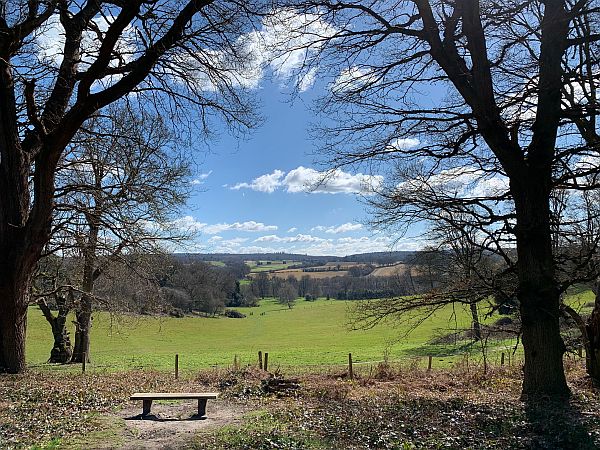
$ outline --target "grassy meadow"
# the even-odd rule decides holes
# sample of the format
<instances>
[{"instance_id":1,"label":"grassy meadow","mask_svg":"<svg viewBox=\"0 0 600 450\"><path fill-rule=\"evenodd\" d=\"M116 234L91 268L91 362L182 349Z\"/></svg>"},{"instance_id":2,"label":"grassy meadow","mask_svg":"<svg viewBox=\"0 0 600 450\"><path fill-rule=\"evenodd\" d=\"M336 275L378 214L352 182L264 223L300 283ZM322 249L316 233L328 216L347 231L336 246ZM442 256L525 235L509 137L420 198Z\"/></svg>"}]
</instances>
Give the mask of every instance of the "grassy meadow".
<instances>
[{"instance_id":1,"label":"grassy meadow","mask_svg":"<svg viewBox=\"0 0 600 450\"><path fill-rule=\"evenodd\" d=\"M181 371L217 366L232 365L234 354L241 358L241 364L255 363L258 350L269 353L270 368L345 365L349 351L357 364L383 360L385 355L391 361L406 360L433 355L436 367L455 362L467 352L478 358L480 351L479 347L465 347L465 342L431 345L427 344L435 337L469 327L470 319L468 311L459 306L453 308L449 306L433 315L412 331L409 323L387 323L369 330L349 330L347 313L352 302L320 299L314 302L298 301L293 309L277 304L273 299L265 299L258 308L237 308L248 316L244 319L195 317L182 318L138 316L111 316L105 312L96 313L93 322L91 355L92 359L91 370L151 369L166 370L172 369L175 353L180 354ZM38 308L31 306L28 317L27 358L30 366L51 367L45 364L52 344L50 329ZM591 293L581 293L571 301L578 306L592 300ZM492 359L497 357L493 353L512 345L510 341L492 343ZM495 321L499 316L492 316L488 321ZM71 337L75 331L71 325Z\"/></svg>"},{"instance_id":2,"label":"grassy meadow","mask_svg":"<svg viewBox=\"0 0 600 450\"><path fill-rule=\"evenodd\" d=\"M477 346L470 348L470 359L465 359L465 342L429 345L432 338L469 325L469 313L461 308L448 307L429 318L407 336L408 325L389 324L366 331L347 330L347 309L353 302L319 300L315 302L299 301L292 311L269 299L256 308L239 308L248 315L245 319L186 317L182 318L130 317L112 318L107 313L97 313L94 320L91 364L85 377L79 374L80 365L45 365L51 342L49 328L36 306L29 310L28 361L33 369L22 375L2 377L0 392L6 407L0 409L0 448L76 449L99 448L164 448L164 433L156 432L157 422L148 429L137 428L136 421L122 420L131 414L130 392L141 391L193 391L201 384L207 390L218 390L226 401L209 405L237 419L203 430L169 432L168 438L175 448L215 449L254 448L599 448L598 397L585 375L582 358L566 358L567 375L574 392L578 392L565 417L559 410L526 411L518 400L522 375L519 363L498 367L500 352L514 345L514 341L490 341L489 362L496 366L484 372L481 365L464 364L480 358ZM292 375L301 381L293 399L263 393L263 371L232 369L233 355L241 356L241 365L255 363L257 350L268 351L271 373L281 366L284 375ZM359 378L349 383L342 375L348 352L352 352ZM594 299L591 291L571 295L567 301L578 310ZM174 354L179 352L181 377L175 381L172 374ZM387 352L388 360L404 362L400 365L375 364ZM433 355L434 371L426 371L427 355ZM186 420L167 421L166 425L194 423ZM587 411L585 416L572 418L575 410ZM40 420L40 412L53 411ZM218 366L219 370L198 370ZM176 411L188 411L189 404ZM499 316L485 319L493 323ZM249 405L250 413L241 414ZM169 403L169 411L177 407Z\"/></svg>"},{"instance_id":3,"label":"grassy meadow","mask_svg":"<svg viewBox=\"0 0 600 450\"><path fill-rule=\"evenodd\" d=\"M299 262L295 261L286 260L285 263L282 261L268 261L246 261L246 265L249 266L252 273L265 272L286 269L290 266L297 264Z\"/></svg>"}]
</instances>

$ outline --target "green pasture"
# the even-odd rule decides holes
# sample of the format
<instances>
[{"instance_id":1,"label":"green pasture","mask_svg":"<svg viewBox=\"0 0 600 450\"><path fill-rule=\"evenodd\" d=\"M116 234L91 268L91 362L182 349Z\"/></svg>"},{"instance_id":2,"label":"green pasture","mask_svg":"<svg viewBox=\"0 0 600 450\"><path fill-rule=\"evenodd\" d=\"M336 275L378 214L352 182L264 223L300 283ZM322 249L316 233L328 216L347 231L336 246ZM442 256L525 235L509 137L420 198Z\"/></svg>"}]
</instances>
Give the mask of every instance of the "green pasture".
<instances>
[{"instance_id":1,"label":"green pasture","mask_svg":"<svg viewBox=\"0 0 600 450\"><path fill-rule=\"evenodd\" d=\"M103 312L95 314L93 323L90 370L120 370L134 368L166 370L173 368L174 355L178 352L182 371L212 367L224 367L232 364L234 355L238 355L242 364L255 363L258 350L269 352L270 368L295 366L296 368L345 364L349 351L357 364L383 360L384 356L391 361L410 361L432 355L437 366L456 362L468 352L476 359L480 353L480 346L470 346L464 341L430 345L432 338L470 327L470 317L466 308L449 306L427 318L421 325L412 330L413 323L387 323L368 330L349 330L347 311L353 302L323 299L313 302L299 300L292 310L269 299L262 301L258 308L237 308L248 316L244 319L193 317L186 318L113 316ZM27 358L30 366L51 367L45 364L52 344L50 329L38 308L31 306L28 317ZM490 357L497 358L497 353L514 345L513 341L491 342ZM584 292L572 297L571 304L580 307L593 299L591 292ZM499 316L493 316L485 320L493 323Z\"/></svg>"},{"instance_id":2,"label":"green pasture","mask_svg":"<svg viewBox=\"0 0 600 450\"><path fill-rule=\"evenodd\" d=\"M290 266L292 266L298 263L297 261L293 261L287 260L285 264L281 261L274 260L268 261L260 261L262 265L258 265L258 261L246 261L246 263L250 268L252 272L263 272L275 270L279 270L286 269ZM265 263L270 262L270 265Z\"/></svg>"},{"instance_id":3,"label":"green pasture","mask_svg":"<svg viewBox=\"0 0 600 450\"><path fill-rule=\"evenodd\" d=\"M226 267L226 264L222 261L208 261L207 263L211 265L211 266L220 267Z\"/></svg>"}]
</instances>

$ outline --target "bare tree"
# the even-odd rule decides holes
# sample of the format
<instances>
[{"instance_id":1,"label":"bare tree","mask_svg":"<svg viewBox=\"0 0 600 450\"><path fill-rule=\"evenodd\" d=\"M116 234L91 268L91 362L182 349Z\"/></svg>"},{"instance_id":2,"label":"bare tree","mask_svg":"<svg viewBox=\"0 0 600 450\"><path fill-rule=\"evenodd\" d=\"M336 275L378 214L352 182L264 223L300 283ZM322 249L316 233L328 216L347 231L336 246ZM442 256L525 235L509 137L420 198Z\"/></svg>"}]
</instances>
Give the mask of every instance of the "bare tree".
<instances>
[{"instance_id":1,"label":"bare tree","mask_svg":"<svg viewBox=\"0 0 600 450\"><path fill-rule=\"evenodd\" d=\"M69 291L77 290L76 303L71 305L76 311L76 330L72 362L81 362L85 354L90 360L90 333L95 296L94 283L117 261L122 264L139 263L130 256L132 252L153 254L168 243L173 245L187 237L187 232L170 225L189 194L190 180L189 160L182 156L185 150L159 118L143 112L136 113L129 109L111 105L105 116L95 115L77 135L57 168L54 223L51 240L47 248L48 252L66 255L80 262L77 272L71 273Z\"/></svg>"},{"instance_id":2,"label":"bare tree","mask_svg":"<svg viewBox=\"0 0 600 450\"><path fill-rule=\"evenodd\" d=\"M316 66L331 75L330 94L319 107L335 122L325 130L323 148L332 167L368 164L370 168L388 167L388 183L374 188L380 194L375 224L404 231L410 223L434 221L448 212L470 215L469 223L485 231L489 249L514 267L517 279L525 358L523 398L569 396L562 363L564 347L559 328L561 290L566 286L559 281L553 249L553 218L550 200L555 189L593 189L597 184L582 184L582 176L598 172L598 164L584 166L580 162L598 154L598 144L583 135L595 135L598 104L594 86L598 80L598 2L594 0L565 0L486 2L473 0L409 0L386 2L298 1L298 6L315 20L330 24L326 32L312 36L312 49L318 41L320 50L300 70L307 71ZM514 256L508 250L517 247Z\"/></svg>"},{"instance_id":3,"label":"bare tree","mask_svg":"<svg viewBox=\"0 0 600 450\"><path fill-rule=\"evenodd\" d=\"M70 335L67 329L67 321L69 313L75 304L74 293L71 288L66 268L70 264L62 258L54 256L49 256L42 259L38 265L34 279L33 288L34 298L37 298L37 304L50 325L53 336L53 344L48 362L64 364L70 362L73 352ZM53 314L52 307L56 308L57 314Z\"/></svg>"},{"instance_id":4,"label":"bare tree","mask_svg":"<svg viewBox=\"0 0 600 450\"><path fill-rule=\"evenodd\" d=\"M169 120L185 119L189 104L198 112L192 123L206 131L212 131L212 117L217 116L243 130L256 124L256 118L241 92L242 83L235 70L244 66L245 51L236 40L240 33L252 26L256 3L249 2L201 0L131 1L16 0L2 3L0 10L0 186L0 367L2 371L21 372L25 367L25 327L32 273L50 236L56 168L70 142L84 123L99 110L124 97L131 103L139 102L145 109L155 107L166 114Z\"/></svg>"},{"instance_id":5,"label":"bare tree","mask_svg":"<svg viewBox=\"0 0 600 450\"><path fill-rule=\"evenodd\" d=\"M279 304L286 305L291 310L295 304L298 294L297 288L291 283L285 280L278 290L277 295L277 300Z\"/></svg>"},{"instance_id":6,"label":"bare tree","mask_svg":"<svg viewBox=\"0 0 600 450\"><path fill-rule=\"evenodd\" d=\"M228 299L236 290L236 279L233 273L229 271L227 267L217 267L200 260L184 258L173 262L174 270L167 282L168 287L184 292L189 301L190 309L204 313L208 316L214 316L222 312Z\"/></svg>"},{"instance_id":7,"label":"bare tree","mask_svg":"<svg viewBox=\"0 0 600 450\"><path fill-rule=\"evenodd\" d=\"M460 291L465 294L461 300L468 302L471 314L473 337L476 342L482 340L481 326L478 308L478 303L487 298L490 290L483 289L481 293L478 288L481 284L482 266L487 263L485 254L477 243L478 237L477 229L468 225L468 220L463 227L456 227L448 228L441 222L435 225L431 232L441 251L448 256L448 269L445 277L443 289L452 292Z\"/></svg>"}]
</instances>

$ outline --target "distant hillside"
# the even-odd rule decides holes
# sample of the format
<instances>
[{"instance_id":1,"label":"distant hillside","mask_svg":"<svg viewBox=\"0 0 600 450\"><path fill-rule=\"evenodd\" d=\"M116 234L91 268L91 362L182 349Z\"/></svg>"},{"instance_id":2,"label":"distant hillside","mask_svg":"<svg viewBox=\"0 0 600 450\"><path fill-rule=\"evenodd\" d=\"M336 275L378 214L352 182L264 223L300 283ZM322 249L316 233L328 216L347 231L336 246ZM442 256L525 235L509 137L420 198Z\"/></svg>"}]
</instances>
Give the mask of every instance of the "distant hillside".
<instances>
[{"instance_id":1,"label":"distant hillside","mask_svg":"<svg viewBox=\"0 0 600 450\"><path fill-rule=\"evenodd\" d=\"M351 262L382 264L391 264L404 261L415 253L408 251L394 251L392 252L375 252L349 255L344 257L334 256L317 256L301 254L285 253L257 253L243 254L221 253L178 253L174 255L177 258L191 260L235 262L250 260L268 260L279 261L283 260L300 261L312 265L326 264L328 262Z\"/></svg>"},{"instance_id":2,"label":"distant hillside","mask_svg":"<svg viewBox=\"0 0 600 450\"><path fill-rule=\"evenodd\" d=\"M411 257L416 252L410 251L391 251L389 252L375 252L350 255L339 259L342 261L349 261L363 263L390 264L398 262L402 262Z\"/></svg>"}]
</instances>

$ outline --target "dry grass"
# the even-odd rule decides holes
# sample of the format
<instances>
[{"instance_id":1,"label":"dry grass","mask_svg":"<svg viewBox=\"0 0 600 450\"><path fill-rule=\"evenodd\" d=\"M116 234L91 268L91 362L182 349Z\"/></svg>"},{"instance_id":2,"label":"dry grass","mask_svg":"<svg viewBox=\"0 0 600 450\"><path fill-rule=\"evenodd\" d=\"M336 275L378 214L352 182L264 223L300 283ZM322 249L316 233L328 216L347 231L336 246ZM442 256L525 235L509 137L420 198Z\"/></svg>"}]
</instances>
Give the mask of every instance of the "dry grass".
<instances>
[{"instance_id":1,"label":"dry grass","mask_svg":"<svg viewBox=\"0 0 600 450\"><path fill-rule=\"evenodd\" d=\"M409 266L403 263L399 263L391 266L379 267L373 270L373 272L369 275L380 277L387 277L399 275L404 275L409 270ZM414 273L414 268L413 271Z\"/></svg>"},{"instance_id":2,"label":"dry grass","mask_svg":"<svg viewBox=\"0 0 600 450\"><path fill-rule=\"evenodd\" d=\"M271 273L271 276L279 278L286 279L291 276L299 280L306 275L310 278L320 279L336 277L342 277L348 275L348 271L344 270L331 270L320 272L305 272L300 269L293 269L289 270L281 270Z\"/></svg>"},{"instance_id":3,"label":"dry grass","mask_svg":"<svg viewBox=\"0 0 600 450\"><path fill-rule=\"evenodd\" d=\"M264 379L274 375L251 367L204 370L189 378L176 380L170 374L140 371L101 374L29 373L17 376L0 375L0 449L25 448L57 438L64 443L76 438L85 445L85 437L91 432L110 432L111 423L97 419L111 414L114 409L123 406L132 392L141 390L168 391L217 389L227 401L249 407L257 413L247 417L244 426L206 432L193 444L198 448L455 448L595 448L600 442L600 399L597 391L585 375L581 362L566 359L566 369L573 395L571 403L531 410L519 401L521 368L517 366L489 367L486 373L481 365L460 364L451 369L427 371L411 364L391 365L383 362L349 380L346 372L327 370L317 373L297 375L301 388L276 395L264 393ZM274 374L285 379L287 374Z\"/></svg>"},{"instance_id":4,"label":"dry grass","mask_svg":"<svg viewBox=\"0 0 600 450\"><path fill-rule=\"evenodd\" d=\"M204 434L196 442L196 448L225 449L243 448L256 449L271 448L372 449L423 449L438 448L461 449L594 449L600 446L600 400L597 392L586 377L581 365L569 363L566 368L574 396L570 402L526 405L519 401L521 367L492 367L485 374L482 367L462 365L451 370L434 370L430 372L408 366L400 367L381 364L367 376L348 381L346 373L326 373L302 376L302 390L267 404L260 414L248 418L245 426Z\"/></svg>"}]
</instances>

